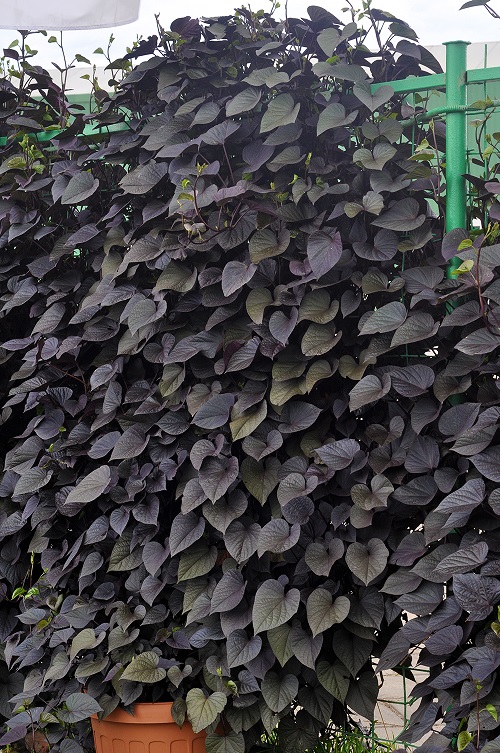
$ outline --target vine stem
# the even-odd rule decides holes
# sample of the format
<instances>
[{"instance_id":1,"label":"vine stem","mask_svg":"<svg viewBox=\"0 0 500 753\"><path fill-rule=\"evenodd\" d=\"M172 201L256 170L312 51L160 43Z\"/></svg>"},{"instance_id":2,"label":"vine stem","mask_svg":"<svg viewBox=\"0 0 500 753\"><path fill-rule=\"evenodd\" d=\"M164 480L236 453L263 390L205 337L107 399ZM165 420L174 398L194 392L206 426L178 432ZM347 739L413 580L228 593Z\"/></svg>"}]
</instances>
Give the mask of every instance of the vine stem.
<instances>
[{"instance_id":1,"label":"vine stem","mask_svg":"<svg viewBox=\"0 0 500 753\"><path fill-rule=\"evenodd\" d=\"M225 144L224 142L222 145L228 167L232 182L233 186L235 184L234 177L234 176Z\"/></svg>"},{"instance_id":2,"label":"vine stem","mask_svg":"<svg viewBox=\"0 0 500 753\"><path fill-rule=\"evenodd\" d=\"M480 722L479 699L479 691L476 686L476 711L477 729L476 746L477 750L479 750L480 740L480 735L481 729Z\"/></svg>"},{"instance_id":3,"label":"vine stem","mask_svg":"<svg viewBox=\"0 0 500 753\"><path fill-rule=\"evenodd\" d=\"M57 366L54 366L59 372L65 375L82 383L82 384L84 388L85 394L87 394L87 386L85 381L81 378L64 370Z\"/></svg>"},{"instance_id":4,"label":"vine stem","mask_svg":"<svg viewBox=\"0 0 500 753\"><path fill-rule=\"evenodd\" d=\"M487 317L484 304L484 300L482 294L482 289L480 277L480 259L481 251L483 247L483 243L479 246L477 257L476 272L476 283L478 292L478 296L481 313L482 318L486 321Z\"/></svg>"},{"instance_id":5,"label":"vine stem","mask_svg":"<svg viewBox=\"0 0 500 753\"><path fill-rule=\"evenodd\" d=\"M500 14L488 5L483 6L485 7L488 12L492 17L496 19L500 19Z\"/></svg>"}]
</instances>

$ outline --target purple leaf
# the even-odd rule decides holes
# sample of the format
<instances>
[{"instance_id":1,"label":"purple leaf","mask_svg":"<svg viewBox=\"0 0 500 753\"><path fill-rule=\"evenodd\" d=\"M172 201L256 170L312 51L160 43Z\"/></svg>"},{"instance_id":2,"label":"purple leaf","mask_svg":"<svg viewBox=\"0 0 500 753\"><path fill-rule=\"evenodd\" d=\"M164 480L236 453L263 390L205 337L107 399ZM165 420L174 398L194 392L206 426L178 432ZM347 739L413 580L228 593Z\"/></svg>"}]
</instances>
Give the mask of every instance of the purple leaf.
<instances>
[{"instance_id":1,"label":"purple leaf","mask_svg":"<svg viewBox=\"0 0 500 753\"><path fill-rule=\"evenodd\" d=\"M333 230L329 233L321 231L312 234L308 240L307 249L307 254L311 268L316 277L319 278L328 273L337 263L341 257L343 248L341 236L338 231Z\"/></svg>"}]
</instances>

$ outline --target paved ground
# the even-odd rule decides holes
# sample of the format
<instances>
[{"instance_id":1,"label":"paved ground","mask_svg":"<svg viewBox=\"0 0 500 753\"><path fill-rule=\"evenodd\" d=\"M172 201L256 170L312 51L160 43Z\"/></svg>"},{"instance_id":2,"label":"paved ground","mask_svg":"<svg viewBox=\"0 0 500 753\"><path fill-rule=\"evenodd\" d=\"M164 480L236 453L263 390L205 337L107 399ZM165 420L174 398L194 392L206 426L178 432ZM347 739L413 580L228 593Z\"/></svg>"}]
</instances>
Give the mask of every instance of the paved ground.
<instances>
[{"instance_id":1,"label":"paved ground","mask_svg":"<svg viewBox=\"0 0 500 753\"><path fill-rule=\"evenodd\" d=\"M381 701L378 702L375 714L376 723L375 728L377 735L381 738L389 740L394 740L403 729L405 720L404 695L405 697L403 678L395 672L391 671L383 672L384 682L380 694ZM415 684L406 678L406 695L409 696L411 689ZM407 705L406 710L407 717L411 716L412 708Z\"/></svg>"}]
</instances>

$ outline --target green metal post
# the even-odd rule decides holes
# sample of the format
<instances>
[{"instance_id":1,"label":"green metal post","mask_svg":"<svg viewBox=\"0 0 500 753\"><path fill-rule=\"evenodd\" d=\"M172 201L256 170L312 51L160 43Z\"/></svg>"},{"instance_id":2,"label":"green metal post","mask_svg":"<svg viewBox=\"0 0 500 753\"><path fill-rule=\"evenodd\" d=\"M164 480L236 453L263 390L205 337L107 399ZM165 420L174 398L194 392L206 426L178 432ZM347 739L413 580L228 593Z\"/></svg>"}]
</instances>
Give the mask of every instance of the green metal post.
<instances>
[{"instance_id":1,"label":"green metal post","mask_svg":"<svg viewBox=\"0 0 500 753\"><path fill-rule=\"evenodd\" d=\"M467 71L466 52L469 42L463 41L446 42L446 106L452 108L457 107L457 112L448 112L446 118L446 231L448 232L456 228L466 228L467 215L466 210L466 182L463 176L466 171L466 116L465 107L467 103L466 82ZM447 271L448 276L452 277L454 272L462 261L456 257L450 260Z\"/></svg>"}]
</instances>

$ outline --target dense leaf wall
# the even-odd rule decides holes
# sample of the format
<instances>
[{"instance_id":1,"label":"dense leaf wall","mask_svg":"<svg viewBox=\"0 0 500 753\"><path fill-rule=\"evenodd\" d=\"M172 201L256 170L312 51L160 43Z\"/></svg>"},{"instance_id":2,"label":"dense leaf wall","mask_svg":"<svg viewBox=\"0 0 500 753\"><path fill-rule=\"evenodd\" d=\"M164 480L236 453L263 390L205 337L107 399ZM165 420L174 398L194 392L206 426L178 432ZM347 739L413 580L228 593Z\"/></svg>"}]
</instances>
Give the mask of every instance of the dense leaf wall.
<instances>
[{"instance_id":1,"label":"dense leaf wall","mask_svg":"<svg viewBox=\"0 0 500 753\"><path fill-rule=\"evenodd\" d=\"M178 20L111 98L98 91L99 110L85 120L102 129L99 139L81 135L85 118L79 115L44 147L16 136L68 117L67 103L42 69L27 68L19 96L5 81L2 91L4 136L0 191L2 458L0 522L1 637L4 644L0 712L11 721L4 742L22 737L33 722L58 741L56 719L70 723L86 717L99 705L105 711L140 700L174 700L177 719L187 713L196 729L210 727L209 749L223 750L213 731L222 717L228 751L250 750L277 724L282 749L299 753L311 746L327 723L374 715L381 669L417 661L431 671L415 692L423 700L404 739L416 742L444 715L446 725L431 749L441 753L465 729L478 747L497 734L499 641L491 624L500 595L498 392L498 248L481 238L461 252L470 270L450 281L444 271L466 233L453 233L441 244L445 185L424 159L415 161L401 122L412 110L385 86L372 96L369 83L433 71L436 64L404 23L376 10L346 26L324 9L311 7L308 18L277 22L267 15L241 11L234 17ZM375 26L381 47L370 53L361 26ZM107 125L128 122L128 129L106 135ZM436 149L443 149L443 130L435 126ZM10 720L22 703L30 709Z\"/></svg>"}]
</instances>

